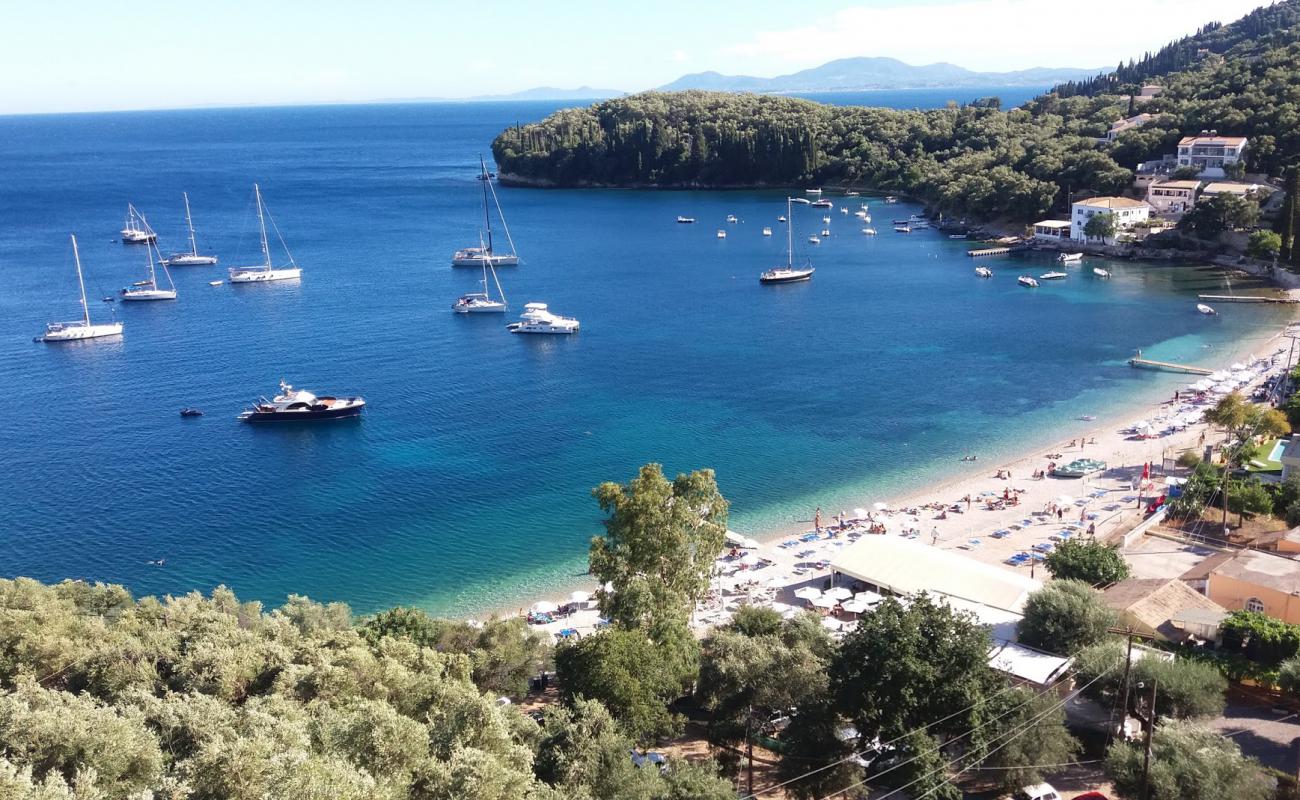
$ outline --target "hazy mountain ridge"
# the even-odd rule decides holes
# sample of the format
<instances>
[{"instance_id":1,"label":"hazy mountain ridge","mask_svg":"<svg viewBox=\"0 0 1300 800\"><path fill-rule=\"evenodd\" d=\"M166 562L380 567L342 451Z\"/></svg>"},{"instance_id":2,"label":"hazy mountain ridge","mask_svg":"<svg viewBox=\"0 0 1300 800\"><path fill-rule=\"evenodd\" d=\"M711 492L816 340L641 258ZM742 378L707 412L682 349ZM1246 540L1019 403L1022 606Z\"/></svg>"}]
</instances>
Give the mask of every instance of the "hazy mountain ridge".
<instances>
[{"instance_id":1,"label":"hazy mountain ridge","mask_svg":"<svg viewBox=\"0 0 1300 800\"><path fill-rule=\"evenodd\" d=\"M713 71L688 74L658 88L664 91L695 89L767 93L924 88L930 87L943 88L1050 84L1094 76L1104 70L1100 68L1056 68L1038 67L1008 72L978 72L945 62L917 66L887 57L859 57L833 60L817 67L771 78L723 74Z\"/></svg>"}]
</instances>

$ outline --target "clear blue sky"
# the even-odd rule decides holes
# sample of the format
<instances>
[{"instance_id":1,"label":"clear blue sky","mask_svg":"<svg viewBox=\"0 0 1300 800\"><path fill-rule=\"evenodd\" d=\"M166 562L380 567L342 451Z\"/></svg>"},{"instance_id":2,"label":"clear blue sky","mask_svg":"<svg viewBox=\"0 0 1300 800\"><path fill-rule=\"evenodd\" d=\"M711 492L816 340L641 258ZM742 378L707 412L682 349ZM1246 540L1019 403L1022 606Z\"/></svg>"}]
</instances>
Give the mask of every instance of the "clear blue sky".
<instances>
[{"instance_id":1,"label":"clear blue sky","mask_svg":"<svg viewBox=\"0 0 1300 800\"><path fill-rule=\"evenodd\" d=\"M651 3L499 1L457 2L302 0L159 1L45 0L10 4L0 32L0 113L10 113L286 103L353 102L416 97L458 97L515 91L541 85L569 88L581 85L632 91L659 86L687 72L709 70L767 76L795 71L848 55L891 56L912 63L947 61L977 70L1008 70L1040 66L1094 67L1136 56L1211 20L1230 21L1261 3L1257 0L1148 0L1117 6L1093 6L1047 0L850 0L719 2L660 0Z\"/></svg>"}]
</instances>

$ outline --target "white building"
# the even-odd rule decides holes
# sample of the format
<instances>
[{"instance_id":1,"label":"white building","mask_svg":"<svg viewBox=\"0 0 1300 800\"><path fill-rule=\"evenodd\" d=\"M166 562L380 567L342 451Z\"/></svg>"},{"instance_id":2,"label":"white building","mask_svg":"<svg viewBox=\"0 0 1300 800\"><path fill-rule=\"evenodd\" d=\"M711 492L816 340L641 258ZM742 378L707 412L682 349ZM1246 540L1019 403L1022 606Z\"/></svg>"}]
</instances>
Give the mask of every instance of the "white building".
<instances>
[{"instance_id":1,"label":"white building","mask_svg":"<svg viewBox=\"0 0 1300 800\"><path fill-rule=\"evenodd\" d=\"M1140 90L1139 94L1132 96L1133 105L1141 105L1151 101L1162 93L1163 87L1156 85L1144 85Z\"/></svg>"},{"instance_id":2,"label":"white building","mask_svg":"<svg viewBox=\"0 0 1300 800\"><path fill-rule=\"evenodd\" d=\"M1033 238L1048 241L1062 241L1070 238L1071 223L1067 221L1055 220L1043 220L1034 224Z\"/></svg>"},{"instance_id":3,"label":"white building","mask_svg":"<svg viewBox=\"0 0 1300 800\"><path fill-rule=\"evenodd\" d=\"M1201 177L1225 177L1224 167L1242 160L1248 142L1247 137L1219 136L1216 131L1202 131L1198 136L1183 137L1178 144L1178 163L1180 167L1192 167L1198 169Z\"/></svg>"},{"instance_id":4,"label":"white building","mask_svg":"<svg viewBox=\"0 0 1300 800\"><path fill-rule=\"evenodd\" d=\"M1134 129L1146 124L1151 120L1154 119L1154 115L1147 113L1142 113L1131 117L1114 121L1105 135L1101 136L1099 141L1106 143L1114 142L1118 136L1120 134L1127 130Z\"/></svg>"},{"instance_id":5,"label":"white building","mask_svg":"<svg viewBox=\"0 0 1300 800\"><path fill-rule=\"evenodd\" d=\"M1274 187L1251 183L1229 182L1209 182L1202 188L1202 197L1208 199L1223 194L1233 195L1242 198L1253 196L1262 203L1273 193Z\"/></svg>"},{"instance_id":6,"label":"white building","mask_svg":"<svg viewBox=\"0 0 1300 800\"><path fill-rule=\"evenodd\" d=\"M1096 197L1072 203L1071 211L1071 238L1078 241L1089 240L1084 231L1089 220L1098 214L1107 213L1114 215L1117 232L1150 219L1151 206L1145 202L1128 198L1112 197Z\"/></svg>"},{"instance_id":7,"label":"white building","mask_svg":"<svg viewBox=\"0 0 1300 800\"><path fill-rule=\"evenodd\" d=\"M1145 201L1158 213L1179 214L1191 208L1196 203L1197 191L1201 186L1201 182L1197 180L1183 180L1181 181L1165 181L1151 184L1148 188Z\"/></svg>"}]
</instances>

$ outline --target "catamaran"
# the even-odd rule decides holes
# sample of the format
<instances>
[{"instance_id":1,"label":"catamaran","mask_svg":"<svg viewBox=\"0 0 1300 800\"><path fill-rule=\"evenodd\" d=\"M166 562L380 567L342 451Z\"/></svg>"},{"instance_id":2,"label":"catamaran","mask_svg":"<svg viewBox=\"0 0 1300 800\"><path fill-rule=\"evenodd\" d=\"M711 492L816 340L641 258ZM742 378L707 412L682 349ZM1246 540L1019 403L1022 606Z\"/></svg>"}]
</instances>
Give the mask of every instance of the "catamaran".
<instances>
[{"instance_id":1,"label":"catamaran","mask_svg":"<svg viewBox=\"0 0 1300 800\"><path fill-rule=\"evenodd\" d=\"M128 214L124 228L120 232L122 244L140 244L156 242L156 233L150 228L142 215L129 202L128 207Z\"/></svg>"},{"instance_id":2,"label":"catamaran","mask_svg":"<svg viewBox=\"0 0 1300 800\"><path fill-rule=\"evenodd\" d=\"M188 252L174 253L161 261L164 266L188 266L211 265L218 263L217 256L199 254L197 247L194 227L187 193L183 193L186 216L186 221L191 247Z\"/></svg>"},{"instance_id":3,"label":"catamaran","mask_svg":"<svg viewBox=\"0 0 1300 800\"><path fill-rule=\"evenodd\" d=\"M452 306L453 311L460 313L479 313L504 312L508 307L498 278L494 268L487 259L483 259L483 275L481 283L484 291L464 294ZM488 279L489 269L501 299L497 300L492 299L489 288Z\"/></svg>"},{"instance_id":4,"label":"catamaran","mask_svg":"<svg viewBox=\"0 0 1300 800\"><path fill-rule=\"evenodd\" d=\"M515 266L520 262L502 210L484 161L481 156L481 174L484 227L486 234L486 244L462 249L455 252L452 258L452 267L477 266L487 261L493 266ZM510 247L509 253L498 253L494 250L488 199L489 191Z\"/></svg>"},{"instance_id":5,"label":"catamaran","mask_svg":"<svg viewBox=\"0 0 1300 800\"><path fill-rule=\"evenodd\" d=\"M165 262L162 262L163 273L166 278L168 288L161 288L158 283L154 257L156 245L150 242L146 247L148 262L148 280L138 281L135 285L121 289L120 294L123 301L138 301L175 300L178 295Z\"/></svg>"},{"instance_id":6,"label":"catamaran","mask_svg":"<svg viewBox=\"0 0 1300 800\"><path fill-rule=\"evenodd\" d=\"M229 269L229 279L231 283L249 283L296 279L301 278L301 269L296 263L276 228L277 237L289 260L289 267L275 267L270 256L266 224L266 218L271 213L264 206L259 186L254 184L255 197L260 233L260 244L264 262L261 266L238 267ZM271 226L275 227L274 219Z\"/></svg>"},{"instance_id":7,"label":"catamaran","mask_svg":"<svg viewBox=\"0 0 1300 800\"><path fill-rule=\"evenodd\" d=\"M793 222L787 225L787 264L782 267L775 267L761 273L759 279L760 284L775 284L801 282L810 280L816 269L809 264L803 268L793 268ZM787 198L787 215L792 217L791 198Z\"/></svg>"},{"instance_id":8,"label":"catamaran","mask_svg":"<svg viewBox=\"0 0 1300 800\"><path fill-rule=\"evenodd\" d=\"M83 277L76 238L72 234L71 239L80 293L80 303L83 310L83 318L77 321L48 323L45 333L36 339L40 342L61 342L123 335L123 323L117 321L100 324L92 324L90 320Z\"/></svg>"}]
</instances>

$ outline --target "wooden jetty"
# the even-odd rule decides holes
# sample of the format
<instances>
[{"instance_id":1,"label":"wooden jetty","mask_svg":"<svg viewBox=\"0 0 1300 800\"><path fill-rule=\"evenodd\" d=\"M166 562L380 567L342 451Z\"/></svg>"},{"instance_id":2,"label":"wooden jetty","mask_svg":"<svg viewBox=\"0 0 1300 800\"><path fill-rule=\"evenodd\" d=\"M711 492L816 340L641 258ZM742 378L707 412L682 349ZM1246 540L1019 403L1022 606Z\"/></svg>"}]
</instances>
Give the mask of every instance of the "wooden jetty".
<instances>
[{"instance_id":1,"label":"wooden jetty","mask_svg":"<svg viewBox=\"0 0 1300 800\"><path fill-rule=\"evenodd\" d=\"M981 257L1006 254L1010 253L1019 248L1015 248L1008 246L970 250L966 253L968 257Z\"/></svg>"},{"instance_id":2,"label":"wooden jetty","mask_svg":"<svg viewBox=\"0 0 1300 800\"><path fill-rule=\"evenodd\" d=\"M1139 357L1135 357L1128 360L1129 365L1136 368L1151 369L1197 375L1210 375L1214 371L1206 368L1147 359Z\"/></svg>"},{"instance_id":3,"label":"wooden jetty","mask_svg":"<svg viewBox=\"0 0 1300 800\"><path fill-rule=\"evenodd\" d=\"M1252 303L1293 304L1300 302L1300 300L1289 298L1267 297L1263 296L1199 294L1197 299L1217 302Z\"/></svg>"}]
</instances>

